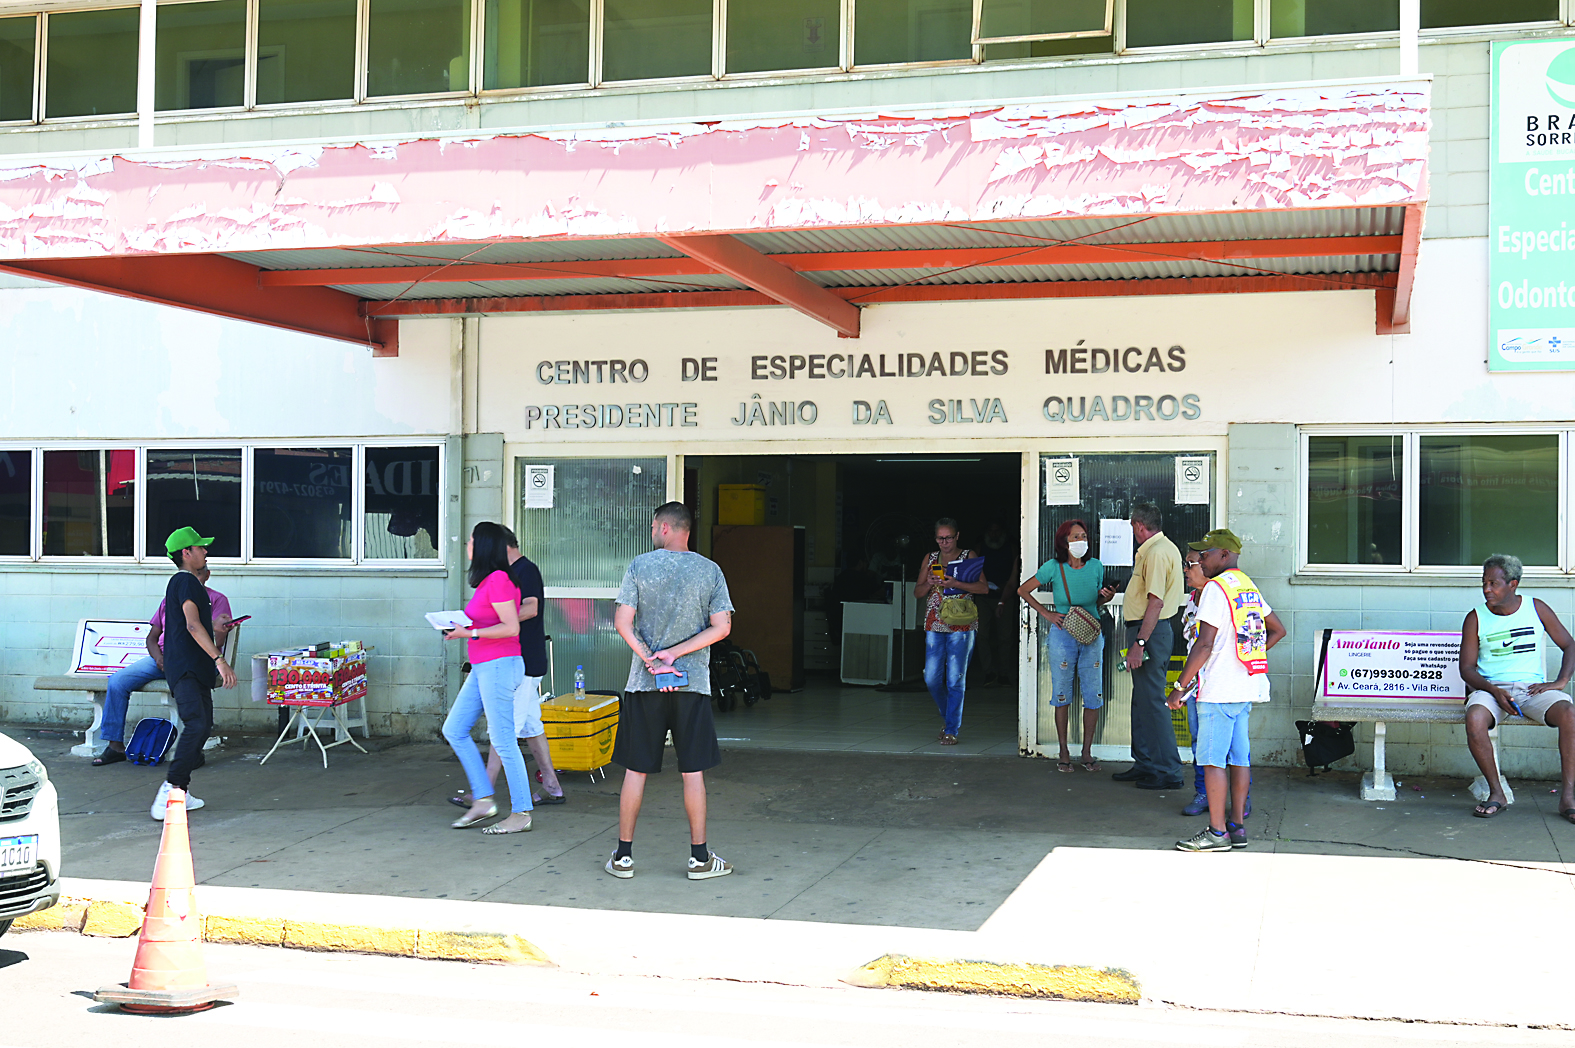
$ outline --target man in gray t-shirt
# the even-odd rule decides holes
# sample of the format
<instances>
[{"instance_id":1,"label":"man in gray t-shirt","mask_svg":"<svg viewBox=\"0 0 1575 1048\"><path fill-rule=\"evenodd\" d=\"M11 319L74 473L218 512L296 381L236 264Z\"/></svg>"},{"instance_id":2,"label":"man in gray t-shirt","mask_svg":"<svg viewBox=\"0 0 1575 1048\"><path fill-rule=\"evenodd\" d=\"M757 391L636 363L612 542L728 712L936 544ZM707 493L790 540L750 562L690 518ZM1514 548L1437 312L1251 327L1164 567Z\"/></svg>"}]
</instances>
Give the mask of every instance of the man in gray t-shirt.
<instances>
[{"instance_id":1,"label":"man in gray t-shirt","mask_svg":"<svg viewBox=\"0 0 1575 1048\"><path fill-rule=\"evenodd\" d=\"M687 878L698 881L731 874L732 866L707 849L704 771L720 763L721 757L710 705L709 647L730 634L732 606L723 572L714 562L688 550L693 516L683 503L671 502L655 510L652 522L653 551L637 557L627 569L616 601L615 628L634 652L611 759L626 769L620 798L618 847L604 870L619 879L633 878L632 842L648 775L661 771L666 738L671 731L692 838Z\"/></svg>"}]
</instances>

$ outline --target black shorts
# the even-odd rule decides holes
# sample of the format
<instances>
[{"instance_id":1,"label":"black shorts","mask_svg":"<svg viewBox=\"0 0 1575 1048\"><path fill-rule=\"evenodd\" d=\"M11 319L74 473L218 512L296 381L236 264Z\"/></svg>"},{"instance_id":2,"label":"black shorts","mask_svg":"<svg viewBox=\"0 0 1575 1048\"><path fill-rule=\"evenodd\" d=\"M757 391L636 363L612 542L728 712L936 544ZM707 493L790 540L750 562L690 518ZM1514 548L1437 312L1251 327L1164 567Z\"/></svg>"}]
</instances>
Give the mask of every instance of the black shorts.
<instances>
[{"instance_id":1,"label":"black shorts","mask_svg":"<svg viewBox=\"0 0 1575 1048\"><path fill-rule=\"evenodd\" d=\"M621 707L611 761L631 771L649 774L661 772L667 732L671 731L679 770L686 773L704 771L720 764L721 758L709 696L692 692L634 692L625 694Z\"/></svg>"}]
</instances>

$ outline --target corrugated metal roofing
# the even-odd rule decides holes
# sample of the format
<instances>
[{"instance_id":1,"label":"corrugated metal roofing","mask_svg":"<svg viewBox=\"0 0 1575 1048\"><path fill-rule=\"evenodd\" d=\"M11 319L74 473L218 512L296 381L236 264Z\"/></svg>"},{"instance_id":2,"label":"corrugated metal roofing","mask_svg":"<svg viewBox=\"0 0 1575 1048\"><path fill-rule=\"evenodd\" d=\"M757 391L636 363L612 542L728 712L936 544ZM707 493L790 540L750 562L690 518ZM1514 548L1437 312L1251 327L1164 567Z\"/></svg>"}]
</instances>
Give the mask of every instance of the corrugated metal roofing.
<instances>
[{"instance_id":1,"label":"corrugated metal roofing","mask_svg":"<svg viewBox=\"0 0 1575 1048\"><path fill-rule=\"evenodd\" d=\"M392 284L341 285L337 289L364 299L374 300L463 298L633 294L709 290L742 290L747 286L725 275L705 275L689 277L668 277L657 280L590 277L560 280L502 281L452 281Z\"/></svg>"},{"instance_id":2,"label":"corrugated metal roofing","mask_svg":"<svg viewBox=\"0 0 1575 1048\"><path fill-rule=\"evenodd\" d=\"M480 263L539 262L615 259L682 257L681 253L652 238L609 238L591 240L517 241L489 244L441 244L291 251L245 252L225 256L270 270L395 267L463 261Z\"/></svg>"},{"instance_id":3,"label":"corrugated metal roofing","mask_svg":"<svg viewBox=\"0 0 1575 1048\"><path fill-rule=\"evenodd\" d=\"M1227 277L1308 274L1334 274L1348 272L1389 272L1397 268L1398 256L1369 255L1344 258L1257 259L1234 263L1184 259L1175 261L1051 266L1011 266L973 267L941 272L913 269L861 270L804 274L815 282L825 287L894 286L904 284L1001 284L1058 281L1092 281L1195 277Z\"/></svg>"}]
</instances>

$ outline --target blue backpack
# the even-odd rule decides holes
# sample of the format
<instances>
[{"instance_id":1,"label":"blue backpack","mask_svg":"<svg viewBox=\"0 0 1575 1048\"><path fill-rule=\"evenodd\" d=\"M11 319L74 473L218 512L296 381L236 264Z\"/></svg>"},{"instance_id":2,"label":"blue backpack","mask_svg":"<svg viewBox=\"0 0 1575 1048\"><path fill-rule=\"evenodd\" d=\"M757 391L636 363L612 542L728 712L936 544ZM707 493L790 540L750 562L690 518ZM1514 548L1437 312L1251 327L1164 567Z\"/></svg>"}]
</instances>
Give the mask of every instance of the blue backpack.
<instances>
[{"instance_id":1,"label":"blue backpack","mask_svg":"<svg viewBox=\"0 0 1575 1048\"><path fill-rule=\"evenodd\" d=\"M148 717L139 721L126 748L126 760L138 765L151 766L161 763L172 743L175 735L175 725L170 720Z\"/></svg>"}]
</instances>

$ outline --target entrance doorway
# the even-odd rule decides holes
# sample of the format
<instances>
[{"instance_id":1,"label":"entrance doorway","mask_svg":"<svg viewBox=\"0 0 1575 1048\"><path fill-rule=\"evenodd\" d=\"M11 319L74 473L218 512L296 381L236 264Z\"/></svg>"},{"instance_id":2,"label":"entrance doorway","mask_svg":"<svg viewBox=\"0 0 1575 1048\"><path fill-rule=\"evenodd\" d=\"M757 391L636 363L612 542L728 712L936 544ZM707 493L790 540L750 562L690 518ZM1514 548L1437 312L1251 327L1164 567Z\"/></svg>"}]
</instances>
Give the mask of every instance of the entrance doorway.
<instances>
[{"instance_id":1,"label":"entrance doorway","mask_svg":"<svg viewBox=\"0 0 1575 1048\"><path fill-rule=\"evenodd\" d=\"M1101 521L1126 522L1135 503L1150 502L1160 508L1165 536L1181 548L1214 528L1218 465L1213 451L1153 453L1144 452L1080 455L1041 453L1038 485L1040 496L1032 510L1037 519L1037 566L1053 559L1055 533L1064 522L1080 518L1088 527L1091 554L1105 565L1105 583L1119 591L1103 610L1103 656L1101 660L1104 703L1091 747L1096 758L1117 761L1130 759L1131 677L1117 667L1127 648L1122 592L1131 574L1131 558L1107 544ZM1020 607L1023 650L1028 670L1025 699L1035 704L1036 748L1052 757L1059 748L1054 719L1052 671L1043 645L1045 622L1025 603ZM1186 651L1179 610L1172 620L1174 647L1169 655L1171 680L1180 670ZM1074 699L1068 722L1068 746L1075 754L1082 744L1080 697ZM1176 738L1184 750L1192 744L1184 711L1175 711ZM1037 598L1050 607L1050 594L1041 590Z\"/></svg>"},{"instance_id":2,"label":"entrance doorway","mask_svg":"<svg viewBox=\"0 0 1575 1048\"><path fill-rule=\"evenodd\" d=\"M1017 626L1011 599L1001 604L996 596L1016 589L1021 511L1021 454L913 454L909 455L720 455L684 457L683 498L696 514L695 548L723 566L736 607L732 643L753 653L772 682L772 699L716 712L724 746L811 750L1017 754L1019 733ZM939 715L922 681L924 612L911 597L919 566L934 547L933 526L942 516L956 519L963 547L987 555L987 575L999 588L980 601L981 627L971 666L959 745L941 748L938 741Z\"/></svg>"}]
</instances>

